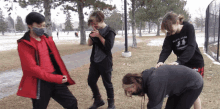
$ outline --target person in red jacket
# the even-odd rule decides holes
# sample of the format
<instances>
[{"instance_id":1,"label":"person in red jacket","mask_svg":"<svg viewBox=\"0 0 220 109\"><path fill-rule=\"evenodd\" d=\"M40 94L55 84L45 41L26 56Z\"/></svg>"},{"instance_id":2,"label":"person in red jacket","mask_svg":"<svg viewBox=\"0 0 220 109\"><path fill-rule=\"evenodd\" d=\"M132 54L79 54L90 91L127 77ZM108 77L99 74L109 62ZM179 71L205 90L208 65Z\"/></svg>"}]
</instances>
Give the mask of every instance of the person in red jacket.
<instances>
[{"instance_id":1,"label":"person in red jacket","mask_svg":"<svg viewBox=\"0 0 220 109\"><path fill-rule=\"evenodd\" d=\"M31 98L32 100L33 109L46 109L48 104L51 97L66 109L78 109L77 105L77 101L66 85L72 85L76 83L72 80L60 56L53 39L44 33L45 23L45 17L37 12L30 12L26 17L26 22L28 26L29 30L24 35L21 39L18 40L18 51L21 63L23 74L18 90L17 95L19 96Z\"/></svg>"}]
</instances>

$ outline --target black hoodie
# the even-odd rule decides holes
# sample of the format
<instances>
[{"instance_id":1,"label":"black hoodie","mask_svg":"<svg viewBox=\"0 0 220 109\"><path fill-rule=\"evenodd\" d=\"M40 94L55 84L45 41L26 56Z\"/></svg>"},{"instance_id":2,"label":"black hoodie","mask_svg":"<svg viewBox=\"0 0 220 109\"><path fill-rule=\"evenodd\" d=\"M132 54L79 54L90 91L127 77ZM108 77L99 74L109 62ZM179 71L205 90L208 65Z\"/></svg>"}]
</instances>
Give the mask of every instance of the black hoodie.
<instances>
[{"instance_id":1,"label":"black hoodie","mask_svg":"<svg viewBox=\"0 0 220 109\"><path fill-rule=\"evenodd\" d=\"M142 72L143 86L143 90L147 95L149 99L149 101L147 107L149 109L161 109L163 101L163 99L167 96L177 95L177 96L182 94L183 93L187 90L192 89L197 89L203 86L203 81L202 77L199 73L192 69L184 66L182 65L164 65L157 68L151 68L146 70Z\"/></svg>"},{"instance_id":2,"label":"black hoodie","mask_svg":"<svg viewBox=\"0 0 220 109\"><path fill-rule=\"evenodd\" d=\"M108 59L111 63L112 64L113 64L112 60L112 56L111 49L113 48L115 37L116 33L115 35L115 30L108 26L107 26L104 28L99 30L100 35L105 39L105 45L103 45L101 41L100 41L98 37L89 37L92 39L93 43L92 53L90 59L91 62L95 62L94 60L102 61L103 59L107 57ZM99 59L98 58L97 60L97 56L101 55L102 55L102 57L98 57ZM97 50L98 49L100 50ZM96 54L98 55L95 55Z\"/></svg>"},{"instance_id":3,"label":"black hoodie","mask_svg":"<svg viewBox=\"0 0 220 109\"><path fill-rule=\"evenodd\" d=\"M179 63L179 65L184 65L189 67L192 68L196 67L196 68L205 66L204 65L204 61L201 53L199 49L196 41L195 32L193 25L187 22L183 22L183 27L181 31L180 32L173 35L167 36L166 37L164 41L158 62L165 62L165 61L168 57L172 51L177 55L177 61L175 61Z\"/></svg>"}]
</instances>

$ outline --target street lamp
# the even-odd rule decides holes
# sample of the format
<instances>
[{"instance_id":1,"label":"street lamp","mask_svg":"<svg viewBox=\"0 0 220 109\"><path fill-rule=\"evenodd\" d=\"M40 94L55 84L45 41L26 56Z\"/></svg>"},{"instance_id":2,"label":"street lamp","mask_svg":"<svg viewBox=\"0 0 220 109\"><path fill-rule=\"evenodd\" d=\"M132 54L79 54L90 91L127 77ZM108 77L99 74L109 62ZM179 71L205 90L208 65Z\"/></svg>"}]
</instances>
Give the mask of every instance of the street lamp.
<instances>
[{"instance_id":1,"label":"street lamp","mask_svg":"<svg viewBox=\"0 0 220 109\"><path fill-rule=\"evenodd\" d=\"M125 18L124 16L125 22L125 30L124 28L125 32L125 50L126 51L122 52L122 56L125 57L131 57L131 52L128 51L128 47L127 36L127 4L126 0L124 0L124 12Z\"/></svg>"}]
</instances>

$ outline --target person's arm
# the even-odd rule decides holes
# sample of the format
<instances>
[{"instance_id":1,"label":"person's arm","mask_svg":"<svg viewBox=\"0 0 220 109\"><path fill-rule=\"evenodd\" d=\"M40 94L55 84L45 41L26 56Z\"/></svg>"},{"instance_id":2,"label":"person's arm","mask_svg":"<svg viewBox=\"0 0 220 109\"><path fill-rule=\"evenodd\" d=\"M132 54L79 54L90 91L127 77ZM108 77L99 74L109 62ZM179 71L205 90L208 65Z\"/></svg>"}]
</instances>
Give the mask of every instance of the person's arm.
<instances>
[{"instance_id":1,"label":"person's arm","mask_svg":"<svg viewBox=\"0 0 220 109\"><path fill-rule=\"evenodd\" d=\"M18 45L18 51L21 63L22 69L23 70L25 75L35 77L39 79L40 79L50 82L55 83L62 84L63 79L63 75L51 74L41 69L39 65L38 67L35 57L35 51L31 49L30 48L30 47L25 44L23 43L25 42L20 42Z\"/></svg>"},{"instance_id":2,"label":"person's arm","mask_svg":"<svg viewBox=\"0 0 220 109\"><path fill-rule=\"evenodd\" d=\"M176 62L180 64L178 65L182 65L184 64L190 60L194 54L196 49L196 44L195 31L193 25L190 24L187 29L188 44L187 48L186 49L178 58Z\"/></svg>"},{"instance_id":3,"label":"person's arm","mask_svg":"<svg viewBox=\"0 0 220 109\"><path fill-rule=\"evenodd\" d=\"M105 45L105 40L100 34L98 37L101 42L103 45L104 47Z\"/></svg>"},{"instance_id":4,"label":"person's arm","mask_svg":"<svg viewBox=\"0 0 220 109\"><path fill-rule=\"evenodd\" d=\"M164 73L164 69L155 69L152 73L158 75L156 74L161 74L161 76L155 76L155 75L152 77L151 75L151 78L154 78L152 79L150 79L145 86L145 88L147 93L146 93L148 97L149 100L147 105L147 109L160 109L162 108L163 100L166 95L167 87L167 78L166 74L167 76L166 70ZM154 69L153 67L152 71Z\"/></svg>"},{"instance_id":5,"label":"person's arm","mask_svg":"<svg viewBox=\"0 0 220 109\"><path fill-rule=\"evenodd\" d=\"M161 53L160 53L158 62L156 63L161 63L159 62L164 63L165 61L171 53L172 51L172 43L170 38L167 38L170 36L166 36L166 38L164 40Z\"/></svg>"},{"instance_id":6,"label":"person's arm","mask_svg":"<svg viewBox=\"0 0 220 109\"><path fill-rule=\"evenodd\" d=\"M101 35L99 35L101 36L95 35L99 37L100 43L96 43L97 45L98 47L99 45L99 49L100 48L104 51L111 51L111 49L112 49L114 44L115 36L114 32L110 31L105 37L104 39Z\"/></svg>"},{"instance_id":7,"label":"person's arm","mask_svg":"<svg viewBox=\"0 0 220 109\"><path fill-rule=\"evenodd\" d=\"M88 38L88 45L91 46L93 45L93 42L91 38Z\"/></svg>"},{"instance_id":8,"label":"person's arm","mask_svg":"<svg viewBox=\"0 0 220 109\"><path fill-rule=\"evenodd\" d=\"M164 91L165 86L162 85L162 83L159 84L154 81L155 82L151 83L152 84L148 86L148 91L147 95L149 100L147 105L147 109L161 109L162 107L163 101L165 94L164 96L165 92L165 89Z\"/></svg>"}]
</instances>

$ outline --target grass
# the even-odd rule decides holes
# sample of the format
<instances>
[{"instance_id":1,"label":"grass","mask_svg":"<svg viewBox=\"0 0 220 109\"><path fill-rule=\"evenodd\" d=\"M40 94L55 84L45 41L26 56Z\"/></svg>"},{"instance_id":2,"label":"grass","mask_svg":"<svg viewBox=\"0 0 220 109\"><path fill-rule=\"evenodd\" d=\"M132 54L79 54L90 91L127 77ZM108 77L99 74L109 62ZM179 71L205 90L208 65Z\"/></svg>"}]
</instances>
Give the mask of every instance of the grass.
<instances>
[{"instance_id":1,"label":"grass","mask_svg":"<svg viewBox=\"0 0 220 109\"><path fill-rule=\"evenodd\" d=\"M132 52L132 57L126 58L122 57L121 54L124 51L119 51L113 54L113 61L114 63L112 75L112 82L114 87L115 99L115 104L117 109L141 109L141 103L142 97L134 97L130 98L125 96L124 91L122 88L122 78L125 74L130 73L140 73L144 70L155 66L157 61L159 57L159 54L161 50L161 46L157 47L153 46L147 46L147 44L153 37L142 37L143 42L139 43L137 48L133 48L129 47L129 51ZM219 65L214 64L204 53L203 55L205 62L205 68L204 85L203 90L200 96L202 103L202 109L219 109L220 105L220 85L219 87L220 80L220 76ZM76 84L68 87L70 90L77 99L78 101L78 105L79 109L85 109L89 107L93 102L92 97L92 93L87 83L87 78L89 70L89 64L84 65L69 72L71 76L76 82ZM20 97L15 95L11 95L11 96L4 98L0 100L0 109L17 109L32 108L31 100L28 98ZM99 89L102 96L106 103L105 105L98 109L107 109L107 101L106 92L104 87L100 78L98 82ZM57 103L52 98L48 106L48 109L59 109L63 108ZM176 56L172 53L166 62L167 63L172 62L176 60ZM146 96L145 108L148 100ZM164 106L167 100L164 100L163 108ZM202 48L199 49L203 52Z\"/></svg>"}]
</instances>

